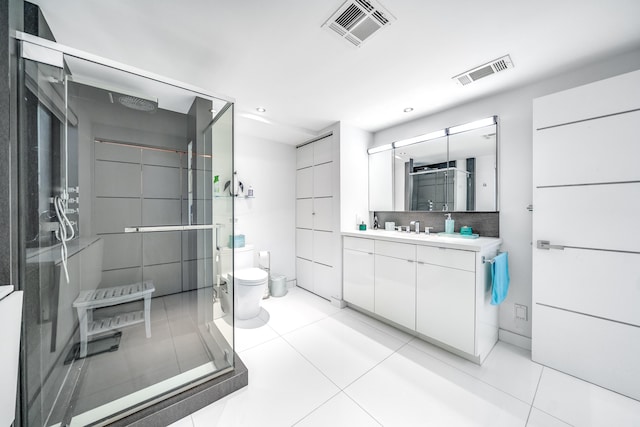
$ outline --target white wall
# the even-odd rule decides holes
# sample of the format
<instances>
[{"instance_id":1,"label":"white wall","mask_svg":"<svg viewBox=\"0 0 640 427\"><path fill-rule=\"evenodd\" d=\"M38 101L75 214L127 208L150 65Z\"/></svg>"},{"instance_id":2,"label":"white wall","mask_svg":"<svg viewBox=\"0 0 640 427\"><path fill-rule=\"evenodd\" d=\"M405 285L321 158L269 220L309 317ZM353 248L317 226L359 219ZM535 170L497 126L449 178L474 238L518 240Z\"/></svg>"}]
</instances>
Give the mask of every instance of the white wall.
<instances>
[{"instance_id":1,"label":"white wall","mask_svg":"<svg viewBox=\"0 0 640 427\"><path fill-rule=\"evenodd\" d=\"M595 63L588 64L576 70L565 72L518 89L482 99L375 133L372 147L493 115L499 115L498 141L500 233L504 242L501 250L509 252L511 282L508 298L500 307L500 328L529 337L531 336L531 321L515 321L514 303L526 305L531 313L531 254L531 214L526 208L532 200L532 100L541 96L634 70L640 69L640 49L631 52L610 57Z\"/></svg>"},{"instance_id":2,"label":"white wall","mask_svg":"<svg viewBox=\"0 0 640 427\"><path fill-rule=\"evenodd\" d=\"M271 272L286 275L288 281L295 279L295 160L296 150L294 146L277 143L255 137L237 133L235 137L235 170L245 186L245 195L249 184L254 188L255 199L236 199L237 230L246 235L246 242L254 245L257 251L268 250L271 254Z\"/></svg>"},{"instance_id":3,"label":"white wall","mask_svg":"<svg viewBox=\"0 0 640 427\"><path fill-rule=\"evenodd\" d=\"M368 158L367 149L373 140L373 135L369 132L341 123L340 128L340 203L341 231L352 231L357 229L356 216L362 219L370 228L373 224L370 222L368 204Z\"/></svg>"}]
</instances>

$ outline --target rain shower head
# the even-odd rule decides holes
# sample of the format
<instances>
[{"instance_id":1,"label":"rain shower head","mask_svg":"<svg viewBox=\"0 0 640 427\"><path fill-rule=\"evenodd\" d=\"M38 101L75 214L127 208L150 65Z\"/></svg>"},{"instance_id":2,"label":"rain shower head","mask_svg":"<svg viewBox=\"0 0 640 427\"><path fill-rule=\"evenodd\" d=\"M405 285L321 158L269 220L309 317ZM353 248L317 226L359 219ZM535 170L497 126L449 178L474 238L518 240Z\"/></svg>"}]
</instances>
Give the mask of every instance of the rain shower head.
<instances>
[{"instance_id":1,"label":"rain shower head","mask_svg":"<svg viewBox=\"0 0 640 427\"><path fill-rule=\"evenodd\" d=\"M155 111L158 107L158 103L157 100L153 100L147 99L132 95L113 92L109 92L109 98L113 104L115 100L120 104L128 108L133 109L138 111L149 112Z\"/></svg>"},{"instance_id":2,"label":"rain shower head","mask_svg":"<svg viewBox=\"0 0 640 427\"><path fill-rule=\"evenodd\" d=\"M157 108L157 102L152 101L128 95L122 95L118 97L118 102L124 106L135 110L148 112L153 111Z\"/></svg>"}]
</instances>

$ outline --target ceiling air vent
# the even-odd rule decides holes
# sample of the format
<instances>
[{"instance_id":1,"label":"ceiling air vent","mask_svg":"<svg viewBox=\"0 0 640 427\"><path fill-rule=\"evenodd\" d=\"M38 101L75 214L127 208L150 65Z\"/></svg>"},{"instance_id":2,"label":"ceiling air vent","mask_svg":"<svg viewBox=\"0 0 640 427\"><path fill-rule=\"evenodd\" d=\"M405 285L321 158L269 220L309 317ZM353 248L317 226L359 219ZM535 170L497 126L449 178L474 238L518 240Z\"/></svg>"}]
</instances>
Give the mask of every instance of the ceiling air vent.
<instances>
[{"instance_id":1,"label":"ceiling air vent","mask_svg":"<svg viewBox=\"0 0 640 427\"><path fill-rule=\"evenodd\" d=\"M366 40L383 27L388 25L396 19L383 7L378 3L372 0L349 0L342 5L322 26L331 30L355 46L359 46Z\"/></svg>"},{"instance_id":2,"label":"ceiling air vent","mask_svg":"<svg viewBox=\"0 0 640 427\"><path fill-rule=\"evenodd\" d=\"M513 63L509 55L497 59L488 63L475 68L452 78L454 80L459 84L464 86L485 77L514 67Z\"/></svg>"}]
</instances>

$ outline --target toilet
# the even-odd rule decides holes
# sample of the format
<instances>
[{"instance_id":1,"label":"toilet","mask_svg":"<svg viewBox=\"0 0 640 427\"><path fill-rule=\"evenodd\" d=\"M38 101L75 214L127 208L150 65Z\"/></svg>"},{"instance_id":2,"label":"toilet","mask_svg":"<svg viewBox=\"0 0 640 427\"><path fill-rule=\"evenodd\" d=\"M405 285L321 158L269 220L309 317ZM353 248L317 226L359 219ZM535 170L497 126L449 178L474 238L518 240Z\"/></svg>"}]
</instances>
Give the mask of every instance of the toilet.
<instances>
[{"instance_id":1,"label":"toilet","mask_svg":"<svg viewBox=\"0 0 640 427\"><path fill-rule=\"evenodd\" d=\"M234 283L233 291L235 310L234 314L237 319L242 320L250 319L256 317L260 311L260 304L268 284L268 272L254 267L254 249L252 245L246 245L243 247L233 249L235 265L235 271L233 271L232 256L231 248L225 248L221 249L221 269L223 276L227 278L227 283Z\"/></svg>"}]
</instances>

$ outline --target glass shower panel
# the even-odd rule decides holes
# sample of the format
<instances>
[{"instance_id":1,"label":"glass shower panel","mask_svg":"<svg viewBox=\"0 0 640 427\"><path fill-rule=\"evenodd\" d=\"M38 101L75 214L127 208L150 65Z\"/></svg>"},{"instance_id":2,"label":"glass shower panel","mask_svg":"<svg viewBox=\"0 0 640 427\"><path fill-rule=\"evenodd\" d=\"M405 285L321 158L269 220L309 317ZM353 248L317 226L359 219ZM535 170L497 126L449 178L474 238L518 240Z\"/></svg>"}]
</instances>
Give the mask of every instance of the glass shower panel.
<instances>
[{"instance_id":1,"label":"glass shower panel","mask_svg":"<svg viewBox=\"0 0 640 427\"><path fill-rule=\"evenodd\" d=\"M84 425L111 420L233 369L233 305L220 302L224 286L216 244L216 221L232 228L233 203L214 204L213 177L232 171L232 134L216 131L232 122L233 109L228 103L175 84L65 54L64 70L24 59L20 161L21 219L25 306L33 308L25 316L25 374L23 414L29 425Z\"/></svg>"}]
</instances>

